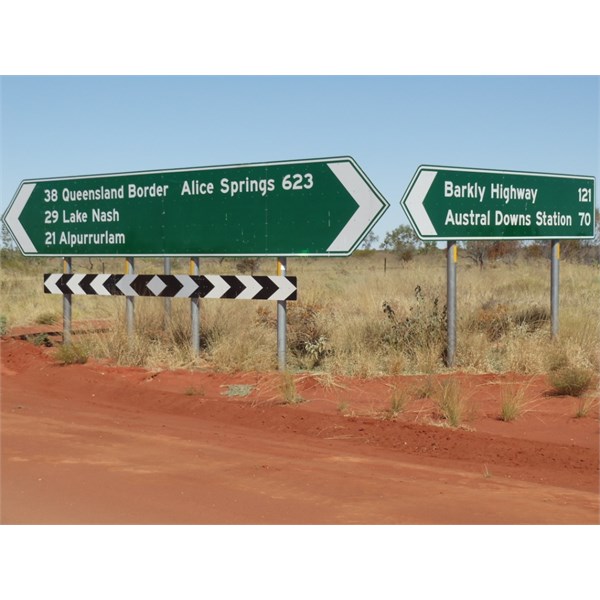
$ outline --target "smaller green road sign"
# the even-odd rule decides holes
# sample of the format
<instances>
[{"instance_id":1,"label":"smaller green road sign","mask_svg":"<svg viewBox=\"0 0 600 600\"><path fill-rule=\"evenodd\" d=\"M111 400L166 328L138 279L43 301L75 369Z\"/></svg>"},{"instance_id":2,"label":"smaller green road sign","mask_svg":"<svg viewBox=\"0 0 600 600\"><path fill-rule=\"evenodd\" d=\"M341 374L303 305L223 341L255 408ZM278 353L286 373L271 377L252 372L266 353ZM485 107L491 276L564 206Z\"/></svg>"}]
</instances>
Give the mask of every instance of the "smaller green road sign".
<instances>
[{"instance_id":1,"label":"smaller green road sign","mask_svg":"<svg viewBox=\"0 0 600 600\"><path fill-rule=\"evenodd\" d=\"M593 238L595 223L595 181L594 177L538 173L501 171L431 166L420 166L400 202L418 235L423 240L516 239L548 239Z\"/></svg>"}]
</instances>

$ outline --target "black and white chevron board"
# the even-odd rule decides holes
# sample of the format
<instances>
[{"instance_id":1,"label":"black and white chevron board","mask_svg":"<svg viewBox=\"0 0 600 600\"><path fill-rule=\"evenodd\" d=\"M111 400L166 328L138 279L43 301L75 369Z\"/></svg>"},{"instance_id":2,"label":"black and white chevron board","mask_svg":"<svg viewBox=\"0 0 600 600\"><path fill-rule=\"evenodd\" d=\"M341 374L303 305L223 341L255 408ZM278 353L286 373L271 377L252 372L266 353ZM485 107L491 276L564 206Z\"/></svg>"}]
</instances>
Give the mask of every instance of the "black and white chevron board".
<instances>
[{"instance_id":1,"label":"black and white chevron board","mask_svg":"<svg viewBox=\"0 0 600 600\"><path fill-rule=\"evenodd\" d=\"M125 275L111 274L55 274L44 274L44 292L52 294L140 296L149 297L202 298L212 298L285 301L297 299L297 278L292 276L264 276L204 275L195 276L189 275L158 275L136 274Z\"/></svg>"}]
</instances>

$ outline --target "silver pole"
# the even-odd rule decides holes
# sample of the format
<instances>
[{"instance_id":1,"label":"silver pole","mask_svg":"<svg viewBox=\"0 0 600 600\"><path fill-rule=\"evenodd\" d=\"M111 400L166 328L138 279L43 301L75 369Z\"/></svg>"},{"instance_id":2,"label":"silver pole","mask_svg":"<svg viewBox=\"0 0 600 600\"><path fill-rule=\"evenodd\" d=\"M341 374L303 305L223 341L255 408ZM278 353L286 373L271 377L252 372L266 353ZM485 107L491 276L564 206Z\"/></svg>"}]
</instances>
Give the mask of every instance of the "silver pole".
<instances>
[{"instance_id":1,"label":"silver pole","mask_svg":"<svg viewBox=\"0 0 600 600\"><path fill-rule=\"evenodd\" d=\"M134 333L135 326L134 305L134 297L130 296L126 296L126 308L127 330L128 337L132 337ZM135 266L134 257L125 257L125 274L135 274Z\"/></svg>"},{"instance_id":2,"label":"silver pole","mask_svg":"<svg viewBox=\"0 0 600 600\"><path fill-rule=\"evenodd\" d=\"M287 301L283 300L284 301L277 301L277 346L278 368L282 372L286 370L286 332L287 310ZM277 260L277 275L285 276L287 267L287 261L285 257L279 257Z\"/></svg>"},{"instance_id":3,"label":"silver pole","mask_svg":"<svg viewBox=\"0 0 600 600\"><path fill-rule=\"evenodd\" d=\"M551 335L552 339L556 339L558 335L559 325L559 275L560 253L560 242L557 240L552 240L551 243Z\"/></svg>"},{"instance_id":4,"label":"silver pole","mask_svg":"<svg viewBox=\"0 0 600 600\"><path fill-rule=\"evenodd\" d=\"M72 294L63 294L63 344L71 344L72 338ZM72 257L63 257L63 274L72 274Z\"/></svg>"},{"instance_id":5,"label":"silver pole","mask_svg":"<svg viewBox=\"0 0 600 600\"><path fill-rule=\"evenodd\" d=\"M457 245L456 241L448 241L447 244L447 350L446 363L448 367L453 367L455 358L456 346L456 267L458 255Z\"/></svg>"},{"instance_id":6,"label":"silver pole","mask_svg":"<svg viewBox=\"0 0 600 600\"><path fill-rule=\"evenodd\" d=\"M197 355L200 353L200 298L191 298L191 325L192 349L194 354ZM190 260L189 271L190 275L199 275L199 257L192 257Z\"/></svg>"},{"instance_id":7,"label":"silver pole","mask_svg":"<svg viewBox=\"0 0 600 600\"><path fill-rule=\"evenodd\" d=\"M170 327L171 323L172 314L171 299L170 297L164 297L164 320L166 328ZM164 257L164 275L171 275L171 257Z\"/></svg>"}]
</instances>

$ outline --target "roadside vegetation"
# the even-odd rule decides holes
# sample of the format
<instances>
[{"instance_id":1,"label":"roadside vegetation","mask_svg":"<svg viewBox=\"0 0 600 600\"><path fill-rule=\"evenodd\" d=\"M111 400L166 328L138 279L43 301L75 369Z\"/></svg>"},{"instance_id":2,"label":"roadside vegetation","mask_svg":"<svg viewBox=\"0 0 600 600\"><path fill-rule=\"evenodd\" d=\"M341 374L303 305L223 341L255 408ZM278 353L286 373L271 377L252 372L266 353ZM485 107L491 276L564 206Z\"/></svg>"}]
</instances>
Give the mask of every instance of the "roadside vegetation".
<instances>
[{"instance_id":1,"label":"roadside vegetation","mask_svg":"<svg viewBox=\"0 0 600 600\"><path fill-rule=\"evenodd\" d=\"M418 242L405 230L391 232L377 250L374 236L368 237L368 246L348 258L289 258L288 274L298 276L298 302L288 302L288 366L290 371L365 377L408 374L434 374L448 371L444 366L446 331L446 289L445 250ZM595 385L592 374L600 372L600 273L596 245L575 241L580 244L562 249L561 273L560 342L550 344L549 296L550 270L546 244L489 244L483 251L471 242L459 250L458 278L458 309L456 369L471 372L549 373L557 393L582 394ZM142 297L136 300L136 335L130 340L125 333L125 300L121 297L75 296L73 300L73 320L108 319L114 323L109 332L86 335L86 351L90 357L107 358L119 364L164 368L188 368L207 367L221 371L272 370L276 368L276 303L263 301L201 300L201 356L195 356L190 349L190 304L188 299L171 299L172 317L165 319L163 299ZM43 293L42 274L61 271L61 259L24 258L17 252L4 249L0 274L2 310L0 321L3 331L17 326L61 322L62 297ZM201 259L201 272L216 274L275 274L276 259L264 258L249 262L236 259ZM74 273L123 273L123 259L73 259ZM162 259L137 259L136 271L140 273L162 273ZM187 273L187 259L173 259L173 273ZM432 396L438 390L422 389L423 396ZM556 353L554 364L549 364L551 354ZM401 407L390 406L390 415Z\"/></svg>"}]
</instances>

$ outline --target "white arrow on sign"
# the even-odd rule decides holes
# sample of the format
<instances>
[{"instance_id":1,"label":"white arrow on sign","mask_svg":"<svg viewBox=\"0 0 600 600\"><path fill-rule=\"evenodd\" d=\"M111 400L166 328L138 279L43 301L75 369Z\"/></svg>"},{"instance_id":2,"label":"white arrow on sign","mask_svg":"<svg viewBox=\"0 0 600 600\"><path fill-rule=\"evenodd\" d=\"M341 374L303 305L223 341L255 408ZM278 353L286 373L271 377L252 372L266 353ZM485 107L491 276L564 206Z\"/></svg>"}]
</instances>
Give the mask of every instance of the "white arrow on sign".
<instances>
[{"instance_id":1,"label":"white arrow on sign","mask_svg":"<svg viewBox=\"0 0 600 600\"><path fill-rule=\"evenodd\" d=\"M205 298L222 298L225 293L230 289L230 285L220 276L210 275L205 275L206 279L210 280L210 283L214 285L213 289L205 295Z\"/></svg>"},{"instance_id":2,"label":"white arrow on sign","mask_svg":"<svg viewBox=\"0 0 600 600\"><path fill-rule=\"evenodd\" d=\"M59 279L61 278L62 274L58 273L59 274L50 274L46 280L45 285L52 294L62 294L62 292L56 285Z\"/></svg>"},{"instance_id":3,"label":"white arrow on sign","mask_svg":"<svg viewBox=\"0 0 600 600\"><path fill-rule=\"evenodd\" d=\"M375 217L382 206L382 201L367 184L350 162L339 162L337 163L328 163L328 166L351 196L358 203L358 208L346 225L328 248L327 252L348 251Z\"/></svg>"},{"instance_id":4,"label":"white arrow on sign","mask_svg":"<svg viewBox=\"0 0 600 600\"><path fill-rule=\"evenodd\" d=\"M199 287L189 275L176 275L176 277L183 287L174 297L190 297L193 292Z\"/></svg>"},{"instance_id":5,"label":"white arrow on sign","mask_svg":"<svg viewBox=\"0 0 600 600\"><path fill-rule=\"evenodd\" d=\"M21 187L14 201L6 215L5 219L6 223L13 234L17 242L23 251L35 253L37 250L20 222L19 218L24 208L36 185L35 183L24 183Z\"/></svg>"},{"instance_id":6,"label":"white arrow on sign","mask_svg":"<svg viewBox=\"0 0 600 600\"><path fill-rule=\"evenodd\" d=\"M437 235L437 232L432 223L423 204L429 190L438 172L427 170L418 172L417 178L411 189L405 203L406 208L413 221L415 226L423 236Z\"/></svg>"},{"instance_id":7,"label":"white arrow on sign","mask_svg":"<svg viewBox=\"0 0 600 600\"><path fill-rule=\"evenodd\" d=\"M127 275L123 275L116 285L116 287L120 289L123 293L123 295L128 296L138 296L137 292L132 288L131 289L131 285L135 280L138 275L132 274Z\"/></svg>"},{"instance_id":8,"label":"white arrow on sign","mask_svg":"<svg viewBox=\"0 0 600 600\"><path fill-rule=\"evenodd\" d=\"M238 294L237 299L253 299L255 295L263 289L261 285L254 277L250 276L237 276L238 280L246 286L245 290Z\"/></svg>"},{"instance_id":9,"label":"white arrow on sign","mask_svg":"<svg viewBox=\"0 0 600 600\"><path fill-rule=\"evenodd\" d=\"M99 295L111 295L110 293L104 286L105 282L112 276L109 274L104 274L100 275L97 275L94 279L90 284L90 287Z\"/></svg>"},{"instance_id":10,"label":"white arrow on sign","mask_svg":"<svg viewBox=\"0 0 600 600\"><path fill-rule=\"evenodd\" d=\"M294 285L290 281L284 277L277 276L277 278L270 276L270 279L280 287L275 293L270 296L270 299L279 301L282 300L286 300L296 289Z\"/></svg>"},{"instance_id":11,"label":"white arrow on sign","mask_svg":"<svg viewBox=\"0 0 600 600\"><path fill-rule=\"evenodd\" d=\"M67 283L67 287L72 290L73 294L80 295L85 295L86 293L79 285L80 281L85 277L85 274L74 274Z\"/></svg>"}]
</instances>

